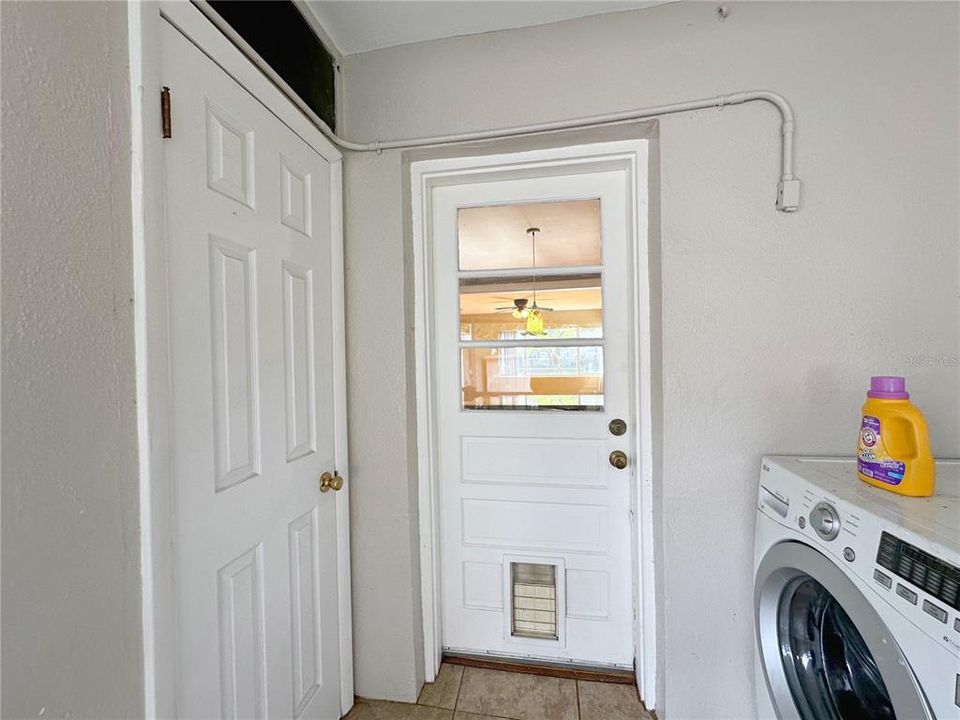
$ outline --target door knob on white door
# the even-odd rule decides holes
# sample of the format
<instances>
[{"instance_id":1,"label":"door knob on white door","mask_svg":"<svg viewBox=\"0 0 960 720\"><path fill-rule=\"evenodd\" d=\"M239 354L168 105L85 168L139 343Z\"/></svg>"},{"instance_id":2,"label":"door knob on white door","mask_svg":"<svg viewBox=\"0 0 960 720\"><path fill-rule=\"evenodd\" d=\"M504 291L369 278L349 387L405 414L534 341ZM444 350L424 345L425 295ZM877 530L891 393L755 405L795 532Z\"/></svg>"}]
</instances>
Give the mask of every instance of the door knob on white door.
<instances>
[{"instance_id":1,"label":"door knob on white door","mask_svg":"<svg viewBox=\"0 0 960 720\"><path fill-rule=\"evenodd\" d=\"M323 473L320 478L320 491L324 493L332 490L334 491L338 491L342 489L344 482L344 478L334 471L334 473L326 472Z\"/></svg>"},{"instance_id":2,"label":"door knob on white door","mask_svg":"<svg viewBox=\"0 0 960 720\"><path fill-rule=\"evenodd\" d=\"M624 451L616 450L609 454L609 463L615 468L619 470L625 469L628 464L628 457Z\"/></svg>"}]
</instances>

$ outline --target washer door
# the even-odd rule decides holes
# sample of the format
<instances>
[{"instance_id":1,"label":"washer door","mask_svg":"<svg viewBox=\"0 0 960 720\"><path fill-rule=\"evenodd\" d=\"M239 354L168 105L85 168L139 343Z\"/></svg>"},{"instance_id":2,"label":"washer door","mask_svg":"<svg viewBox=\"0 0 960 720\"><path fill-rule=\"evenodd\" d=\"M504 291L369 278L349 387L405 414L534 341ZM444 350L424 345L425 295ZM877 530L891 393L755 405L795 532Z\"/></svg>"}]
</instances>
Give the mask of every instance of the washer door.
<instances>
[{"instance_id":1,"label":"washer door","mask_svg":"<svg viewBox=\"0 0 960 720\"><path fill-rule=\"evenodd\" d=\"M934 717L904 656L879 615L854 584L834 563L811 547L797 542L783 542L772 547L758 567L755 590L757 640L765 678L775 709L782 720L900 720L930 719Z\"/></svg>"}]
</instances>

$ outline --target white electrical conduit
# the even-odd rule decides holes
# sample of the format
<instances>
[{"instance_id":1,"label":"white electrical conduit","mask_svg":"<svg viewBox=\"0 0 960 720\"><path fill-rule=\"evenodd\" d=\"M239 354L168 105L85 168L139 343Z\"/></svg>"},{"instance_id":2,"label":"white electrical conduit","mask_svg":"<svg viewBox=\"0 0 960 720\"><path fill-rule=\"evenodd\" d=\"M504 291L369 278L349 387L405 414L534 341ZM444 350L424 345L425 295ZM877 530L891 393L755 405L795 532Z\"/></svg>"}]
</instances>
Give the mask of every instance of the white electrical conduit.
<instances>
[{"instance_id":1,"label":"white electrical conduit","mask_svg":"<svg viewBox=\"0 0 960 720\"><path fill-rule=\"evenodd\" d=\"M498 129L408 139L356 142L339 137L222 17L203 0L193 0L195 6L225 35L306 115L333 144L344 150L359 152L380 152L384 150L443 145L473 141L488 140L621 123L672 114L740 104L756 101L768 102L779 110L781 117L781 176L778 184L777 209L784 212L793 212L799 208L800 181L793 175L794 137L794 116L789 102L780 94L764 90L745 91L676 103L566 120L553 121Z\"/></svg>"}]
</instances>

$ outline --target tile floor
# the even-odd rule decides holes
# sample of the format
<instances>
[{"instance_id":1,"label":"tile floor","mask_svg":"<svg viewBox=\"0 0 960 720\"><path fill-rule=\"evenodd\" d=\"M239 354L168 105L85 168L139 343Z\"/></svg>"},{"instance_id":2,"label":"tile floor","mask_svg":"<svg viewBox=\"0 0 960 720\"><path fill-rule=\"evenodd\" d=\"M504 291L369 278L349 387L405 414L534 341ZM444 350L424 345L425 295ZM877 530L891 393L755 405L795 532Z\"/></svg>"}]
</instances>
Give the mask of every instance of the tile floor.
<instances>
[{"instance_id":1,"label":"tile floor","mask_svg":"<svg viewBox=\"0 0 960 720\"><path fill-rule=\"evenodd\" d=\"M444 663L435 683L425 685L416 705L359 699L345 720L650 720L652 716L644 708L633 686L573 680L468 667Z\"/></svg>"}]
</instances>

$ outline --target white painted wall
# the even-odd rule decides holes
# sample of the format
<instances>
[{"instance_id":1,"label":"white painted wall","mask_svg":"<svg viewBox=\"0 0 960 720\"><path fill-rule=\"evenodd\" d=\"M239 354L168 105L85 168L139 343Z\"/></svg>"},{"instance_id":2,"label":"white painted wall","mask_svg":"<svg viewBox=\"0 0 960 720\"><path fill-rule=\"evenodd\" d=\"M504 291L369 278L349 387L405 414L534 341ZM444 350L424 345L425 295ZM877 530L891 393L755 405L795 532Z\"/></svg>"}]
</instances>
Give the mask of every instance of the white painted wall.
<instances>
[{"instance_id":1,"label":"white painted wall","mask_svg":"<svg viewBox=\"0 0 960 720\"><path fill-rule=\"evenodd\" d=\"M2 34L2 375L2 626L3 718L70 717L133 718L143 716L134 374L129 161L130 146L125 4L113 2L60 3L0 2Z\"/></svg>"},{"instance_id":2,"label":"white painted wall","mask_svg":"<svg viewBox=\"0 0 960 720\"><path fill-rule=\"evenodd\" d=\"M349 242L345 242L347 355L347 395L349 436L354 655L356 693L365 697L415 701L423 681L423 660L417 498L414 362L406 347L412 339L412 297L404 291L413 284L412 274L405 278L405 258L400 232L402 210L399 173L389 174L399 184L383 186L376 196L365 190L363 178L380 175L386 162L398 167L399 154L351 156L344 169L345 218L352 218Z\"/></svg>"},{"instance_id":3,"label":"white painted wall","mask_svg":"<svg viewBox=\"0 0 960 720\"><path fill-rule=\"evenodd\" d=\"M934 449L941 455L960 455L958 194L958 5L951 3L750 3L730 3L730 17L719 23L711 3L683 3L538 27L405 46L344 58L347 135L361 139L426 135L586 115L746 89L776 89L793 103L798 119L797 171L804 182L803 208L795 215L778 214L773 207L778 165L778 116L760 104L665 118L661 124L663 415L662 420L663 610L661 718L749 717L753 713L751 561L757 467L762 452L852 454L861 402L871 373L902 373L930 422ZM412 408L409 249L404 247L400 153L346 158L346 223L357 692L374 697L411 698L418 686L417 618L416 515Z\"/></svg>"}]
</instances>

